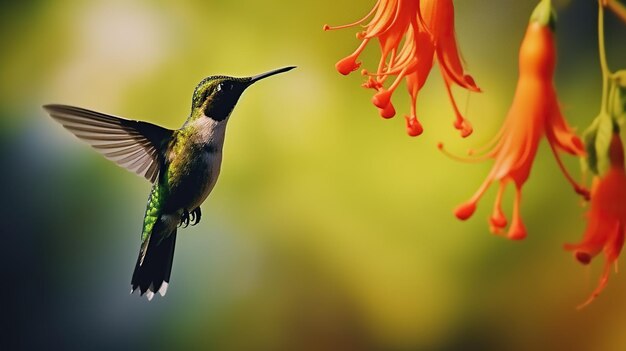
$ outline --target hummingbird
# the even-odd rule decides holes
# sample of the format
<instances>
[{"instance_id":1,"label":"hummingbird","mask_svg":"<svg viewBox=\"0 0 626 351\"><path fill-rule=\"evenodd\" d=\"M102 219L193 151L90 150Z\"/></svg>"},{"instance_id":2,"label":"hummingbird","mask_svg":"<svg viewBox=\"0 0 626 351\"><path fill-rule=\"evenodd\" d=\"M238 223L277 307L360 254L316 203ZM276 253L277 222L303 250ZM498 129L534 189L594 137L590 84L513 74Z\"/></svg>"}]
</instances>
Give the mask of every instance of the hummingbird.
<instances>
[{"instance_id":1,"label":"hummingbird","mask_svg":"<svg viewBox=\"0 0 626 351\"><path fill-rule=\"evenodd\" d=\"M145 178L153 184L149 195L141 233L141 244L131 281L131 294L139 288L141 297L145 294L149 301L158 293L164 297L169 285L178 226L198 225L201 218L201 205L214 188L220 172L226 125L233 110L244 90L259 80L291 70L296 66L290 66L269 71L255 76L239 78L221 75L207 77L198 84L193 93L191 112L182 127L176 130L167 129L149 122L127 119L68 105L51 104L42 106L50 116L77 137L89 144L108 159Z\"/></svg>"}]
</instances>

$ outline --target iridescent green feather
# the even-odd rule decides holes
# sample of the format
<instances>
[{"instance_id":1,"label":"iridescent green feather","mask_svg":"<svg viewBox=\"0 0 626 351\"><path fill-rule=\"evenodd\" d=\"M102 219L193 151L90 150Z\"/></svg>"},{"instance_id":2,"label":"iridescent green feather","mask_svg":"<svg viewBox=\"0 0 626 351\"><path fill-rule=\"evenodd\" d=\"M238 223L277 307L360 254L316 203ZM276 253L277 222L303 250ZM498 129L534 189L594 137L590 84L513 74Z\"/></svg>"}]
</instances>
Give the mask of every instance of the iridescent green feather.
<instances>
[{"instance_id":1,"label":"iridescent green feather","mask_svg":"<svg viewBox=\"0 0 626 351\"><path fill-rule=\"evenodd\" d=\"M166 187L157 182L153 186L148 202L144 219L143 228L141 239L144 244L148 240L157 221L161 213L162 209L166 196Z\"/></svg>"},{"instance_id":2,"label":"iridescent green feather","mask_svg":"<svg viewBox=\"0 0 626 351\"><path fill-rule=\"evenodd\" d=\"M151 235L155 225L161 214L168 195L170 180L175 181L178 175L177 162L168 165L166 169L162 170L164 178L159 180L153 186L149 198L144 218L143 229L141 237L143 245L147 247L147 242ZM183 130L176 130L167 148L171 152L176 155L183 155L184 141L188 136Z\"/></svg>"},{"instance_id":3,"label":"iridescent green feather","mask_svg":"<svg viewBox=\"0 0 626 351\"><path fill-rule=\"evenodd\" d=\"M171 141L168 147L169 152L177 157L173 158L172 162L167 165L167 169L163 171L166 178L169 185L175 184L180 180L181 174L181 166L188 162L193 155L188 148L188 142L194 131L189 128L185 128L175 131L175 136Z\"/></svg>"}]
</instances>

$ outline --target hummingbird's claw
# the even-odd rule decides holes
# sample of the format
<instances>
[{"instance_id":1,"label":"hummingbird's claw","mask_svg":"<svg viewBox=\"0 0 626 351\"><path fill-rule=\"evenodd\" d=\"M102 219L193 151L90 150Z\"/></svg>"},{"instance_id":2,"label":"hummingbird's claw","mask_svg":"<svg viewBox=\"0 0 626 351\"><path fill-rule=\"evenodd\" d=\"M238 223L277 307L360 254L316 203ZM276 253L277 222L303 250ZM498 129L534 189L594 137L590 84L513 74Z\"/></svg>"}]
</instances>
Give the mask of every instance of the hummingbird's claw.
<instances>
[{"instance_id":1,"label":"hummingbird's claw","mask_svg":"<svg viewBox=\"0 0 626 351\"><path fill-rule=\"evenodd\" d=\"M199 223L201 218L201 212L200 207L196 208L190 212L186 209L183 209L183 212L182 212L180 221L179 226L180 227L184 225L185 228L189 226L190 222L192 226L193 226Z\"/></svg>"},{"instance_id":2,"label":"hummingbird's claw","mask_svg":"<svg viewBox=\"0 0 626 351\"><path fill-rule=\"evenodd\" d=\"M198 207L192 211L192 221L195 223L192 223L192 226L194 226L200 222L201 216L201 211L200 207Z\"/></svg>"},{"instance_id":3,"label":"hummingbird's claw","mask_svg":"<svg viewBox=\"0 0 626 351\"><path fill-rule=\"evenodd\" d=\"M180 227L184 224L185 229L189 224L190 220L190 215L188 210L186 209L184 209L182 214L181 215L179 226Z\"/></svg>"}]
</instances>

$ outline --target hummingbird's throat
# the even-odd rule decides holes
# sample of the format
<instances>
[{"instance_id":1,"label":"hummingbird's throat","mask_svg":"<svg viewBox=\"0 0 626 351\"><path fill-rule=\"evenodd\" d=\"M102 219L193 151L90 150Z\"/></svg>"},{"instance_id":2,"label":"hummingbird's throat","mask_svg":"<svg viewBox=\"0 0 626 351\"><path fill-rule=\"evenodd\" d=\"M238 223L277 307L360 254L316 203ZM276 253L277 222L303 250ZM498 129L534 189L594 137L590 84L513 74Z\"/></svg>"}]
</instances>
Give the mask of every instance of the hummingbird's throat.
<instances>
[{"instance_id":1,"label":"hummingbird's throat","mask_svg":"<svg viewBox=\"0 0 626 351\"><path fill-rule=\"evenodd\" d=\"M236 94L235 96L225 96L208 101L204 110L204 115L216 121L222 121L226 119L232 112L239 98L240 94Z\"/></svg>"}]
</instances>

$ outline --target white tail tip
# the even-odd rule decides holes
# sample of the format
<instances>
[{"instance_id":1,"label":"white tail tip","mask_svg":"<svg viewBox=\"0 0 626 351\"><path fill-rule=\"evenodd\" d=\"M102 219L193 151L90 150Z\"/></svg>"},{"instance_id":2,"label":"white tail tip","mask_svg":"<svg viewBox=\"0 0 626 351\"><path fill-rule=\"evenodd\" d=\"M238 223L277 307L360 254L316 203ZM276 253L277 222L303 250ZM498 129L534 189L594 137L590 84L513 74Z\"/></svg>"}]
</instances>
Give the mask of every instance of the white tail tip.
<instances>
[{"instance_id":1,"label":"white tail tip","mask_svg":"<svg viewBox=\"0 0 626 351\"><path fill-rule=\"evenodd\" d=\"M158 292L161 296L165 296L166 293L168 288L169 283L164 281L161 286Z\"/></svg>"}]
</instances>

